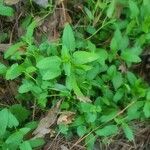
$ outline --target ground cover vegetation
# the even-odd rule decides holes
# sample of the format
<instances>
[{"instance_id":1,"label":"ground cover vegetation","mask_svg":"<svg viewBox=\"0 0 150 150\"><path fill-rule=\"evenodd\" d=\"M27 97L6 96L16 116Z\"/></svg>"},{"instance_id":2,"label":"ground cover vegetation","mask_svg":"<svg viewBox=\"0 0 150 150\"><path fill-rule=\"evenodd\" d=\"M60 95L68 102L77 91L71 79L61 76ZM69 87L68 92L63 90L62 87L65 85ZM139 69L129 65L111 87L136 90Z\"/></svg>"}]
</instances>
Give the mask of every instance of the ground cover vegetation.
<instances>
[{"instance_id":1,"label":"ground cover vegetation","mask_svg":"<svg viewBox=\"0 0 150 150\"><path fill-rule=\"evenodd\" d=\"M134 121L145 122L149 122L150 114L150 84L133 71L133 66L140 63L142 54L148 49L150 42L150 0L105 0L69 1L49 1L48 6L37 4L31 0L26 2L14 0L14 1L5 0L0 2L0 17L2 21L12 18L16 14L18 2L25 10L24 15L19 18L19 26L22 30L22 34L18 37L13 37L12 43L7 50L2 52L3 60L0 64L0 76L7 81L17 83L17 92L15 96L16 103L7 106L1 99L0 116L0 149L5 150L29 150L45 145L44 139L46 134L52 134L51 126L58 122L54 129L57 133L62 134L67 138L72 138L75 134L84 142L87 149L92 150L97 138L106 142L113 136L117 135L122 130L128 141L134 141ZM55 33L50 33L54 36L47 36L47 31L41 33L39 29L43 23L50 15L57 23ZM0 39L0 43L8 43L10 34L7 30L1 32ZM57 16L59 9L59 18ZM38 37L37 33L40 33Z\"/></svg>"}]
</instances>

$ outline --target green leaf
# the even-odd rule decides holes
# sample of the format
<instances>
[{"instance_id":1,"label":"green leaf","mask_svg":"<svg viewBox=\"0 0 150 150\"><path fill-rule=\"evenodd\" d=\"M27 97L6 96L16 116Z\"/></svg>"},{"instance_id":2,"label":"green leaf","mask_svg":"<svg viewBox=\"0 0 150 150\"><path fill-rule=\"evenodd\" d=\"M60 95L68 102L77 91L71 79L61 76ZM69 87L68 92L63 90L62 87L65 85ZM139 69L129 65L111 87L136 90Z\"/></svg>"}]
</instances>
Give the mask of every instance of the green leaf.
<instances>
[{"instance_id":1,"label":"green leaf","mask_svg":"<svg viewBox=\"0 0 150 150\"><path fill-rule=\"evenodd\" d=\"M146 102L143 109L144 113L146 118L150 118L150 101L146 101Z\"/></svg>"},{"instance_id":2,"label":"green leaf","mask_svg":"<svg viewBox=\"0 0 150 150\"><path fill-rule=\"evenodd\" d=\"M99 57L98 61L103 67L105 65L105 61L108 57L108 54L106 50L104 49L97 49L100 51L98 53Z\"/></svg>"},{"instance_id":3,"label":"green leaf","mask_svg":"<svg viewBox=\"0 0 150 150\"><path fill-rule=\"evenodd\" d=\"M62 41L62 45L65 46L66 46L66 48L70 51L74 51L75 49L75 39L73 31L70 25L67 23L65 26L63 33Z\"/></svg>"},{"instance_id":4,"label":"green leaf","mask_svg":"<svg viewBox=\"0 0 150 150\"><path fill-rule=\"evenodd\" d=\"M66 82L67 85L66 85L68 89L68 85L71 91L72 88L77 97L77 99L81 101L82 102L91 102L91 100L87 97L84 96L79 87L77 83L77 79L76 79L74 74L73 74L66 79L67 84Z\"/></svg>"},{"instance_id":5,"label":"green leaf","mask_svg":"<svg viewBox=\"0 0 150 150\"><path fill-rule=\"evenodd\" d=\"M116 4L115 0L112 0L110 4L109 5L108 9L107 10L107 17L112 18L113 14L115 10L115 2Z\"/></svg>"},{"instance_id":6,"label":"green leaf","mask_svg":"<svg viewBox=\"0 0 150 150\"><path fill-rule=\"evenodd\" d=\"M92 134L90 134L85 138L85 142L87 146L87 150L93 150L95 141L96 141L96 137Z\"/></svg>"},{"instance_id":7,"label":"green leaf","mask_svg":"<svg viewBox=\"0 0 150 150\"><path fill-rule=\"evenodd\" d=\"M55 56L50 56L52 57L48 57L44 58L38 62L36 66L40 69L40 73L41 73L43 81L44 80L50 80L55 78L61 74L61 70L60 67L61 63L61 59L59 57Z\"/></svg>"},{"instance_id":8,"label":"green leaf","mask_svg":"<svg viewBox=\"0 0 150 150\"><path fill-rule=\"evenodd\" d=\"M129 120L138 119L140 117L141 113L142 112L138 110L143 107L144 104L143 101L139 101L135 102L134 104L131 104L133 105L129 107L127 111L127 119Z\"/></svg>"},{"instance_id":9,"label":"green leaf","mask_svg":"<svg viewBox=\"0 0 150 150\"><path fill-rule=\"evenodd\" d=\"M86 7L84 7L85 12L90 20L93 20L94 18L94 17L91 11Z\"/></svg>"},{"instance_id":10,"label":"green leaf","mask_svg":"<svg viewBox=\"0 0 150 150\"><path fill-rule=\"evenodd\" d=\"M133 1L134 0L129 0L129 7L131 14L131 18L133 18L138 17L139 13L139 9L137 5L137 2Z\"/></svg>"},{"instance_id":11,"label":"green leaf","mask_svg":"<svg viewBox=\"0 0 150 150\"><path fill-rule=\"evenodd\" d=\"M113 119L114 119L118 112L117 110L109 110L111 111L107 110L107 113L109 114L105 114L100 117L100 121L104 123L109 121Z\"/></svg>"},{"instance_id":12,"label":"green leaf","mask_svg":"<svg viewBox=\"0 0 150 150\"><path fill-rule=\"evenodd\" d=\"M121 101L121 99L124 95L125 91L124 93L124 89L121 88L117 90L113 98L113 102L114 101L117 103L120 99Z\"/></svg>"},{"instance_id":13,"label":"green leaf","mask_svg":"<svg viewBox=\"0 0 150 150\"><path fill-rule=\"evenodd\" d=\"M35 20L27 27L27 31L24 37L25 41L29 44L32 44L33 40L33 36L34 30L37 26L38 23L37 20Z\"/></svg>"},{"instance_id":14,"label":"green leaf","mask_svg":"<svg viewBox=\"0 0 150 150\"><path fill-rule=\"evenodd\" d=\"M92 113L94 112L89 112L85 114L85 119L87 123L92 123L96 121L97 117L97 113L96 112Z\"/></svg>"},{"instance_id":15,"label":"green leaf","mask_svg":"<svg viewBox=\"0 0 150 150\"><path fill-rule=\"evenodd\" d=\"M87 131L86 126L80 126L78 127L77 128L77 134L81 137L86 134Z\"/></svg>"},{"instance_id":16,"label":"green leaf","mask_svg":"<svg viewBox=\"0 0 150 150\"><path fill-rule=\"evenodd\" d=\"M7 131L6 130L8 123L8 114L9 116L8 111L7 109L4 109L0 111L0 136L5 135L3 134Z\"/></svg>"},{"instance_id":17,"label":"green leaf","mask_svg":"<svg viewBox=\"0 0 150 150\"><path fill-rule=\"evenodd\" d=\"M5 142L7 144L14 144L18 145L22 142L24 135L25 135L31 130L28 128L20 128L22 129L18 129L20 130L10 135Z\"/></svg>"},{"instance_id":18,"label":"green leaf","mask_svg":"<svg viewBox=\"0 0 150 150\"><path fill-rule=\"evenodd\" d=\"M68 130L69 130L68 126L63 124L60 124L59 127L59 131L63 134L67 135L68 134Z\"/></svg>"},{"instance_id":19,"label":"green leaf","mask_svg":"<svg viewBox=\"0 0 150 150\"><path fill-rule=\"evenodd\" d=\"M37 70L34 66L30 66L26 68L26 73L31 74L29 73L33 73Z\"/></svg>"},{"instance_id":20,"label":"green leaf","mask_svg":"<svg viewBox=\"0 0 150 150\"><path fill-rule=\"evenodd\" d=\"M16 105L12 105L9 110L10 110L12 114L14 114L17 119L20 123L24 122L28 117L30 113L30 111L26 109L26 108L19 104L14 104Z\"/></svg>"},{"instance_id":21,"label":"green leaf","mask_svg":"<svg viewBox=\"0 0 150 150\"><path fill-rule=\"evenodd\" d=\"M18 90L20 94L21 93L26 93L32 90L33 86L34 86L33 82L27 81L29 80L24 80L22 85L20 86Z\"/></svg>"},{"instance_id":22,"label":"green leaf","mask_svg":"<svg viewBox=\"0 0 150 150\"><path fill-rule=\"evenodd\" d=\"M120 72L117 72L116 75L114 75L113 79L112 77L112 82L115 89L117 89L123 84L123 80L122 76Z\"/></svg>"},{"instance_id":23,"label":"green leaf","mask_svg":"<svg viewBox=\"0 0 150 150\"><path fill-rule=\"evenodd\" d=\"M53 56L49 57L46 57L37 62L36 67L40 69L44 69L42 70L46 69L50 69L49 70L56 68L60 68L59 67L61 64L61 59L57 56Z\"/></svg>"},{"instance_id":24,"label":"green leaf","mask_svg":"<svg viewBox=\"0 0 150 150\"><path fill-rule=\"evenodd\" d=\"M67 46L63 46L62 51L61 49L61 54L63 63L63 67L66 75L69 76L70 76L71 72L71 68L70 57L69 50L65 47Z\"/></svg>"},{"instance_id":25,"label":"green leaf","mask_svg":"<svg viewBox=\"0 0 150 150\"><path fill-rule=\"evenodd\" d=\"M34 139L31 139L28 141L30 144L32 148L37 148L44 145L45 143L44 139L38 138Z\"/></svg>"},{"instance_id":26,"label":"green leaf","mask_svg":"<svg viewBox=\"0 0 150 150\"><path fill-rule=\"evenodd\" d=\"M81 102L79 105L79 110L86 113L89 112L100 112L101 110L102 109L97 106L90 103L85 103Z\"/></svg>"},{"instance_id":27,"label":"green leaf","mask_svg":"<svg viewBox=\"0 0 150 150\"><path fill-rule=\"evenodd\" d=\"M119 28L117 28L114 33L114 35L111 41L110 47L112 49L110 50L117 51L119 50L121 46L120 45L123 39L121 32Z\"/></svg>"},{"instance_id":28,"label":"green leaf","mask_svg":"<svg viewBox=\"0 0 150 150\"><path fill-rule=\"evenodd\" d=\"M25 45L23 42L19 42L15 44L14 44L8 48L8 49L4 54L4 58L6 59L10 57L11 56L12 56L17 52L18 52L21 47Z\"/></svg>"},{"instance_id":29,"label":"green leaf","mask_svg":"<svg viewBox=\"0 0 150 150\"><path fill-rule=\"evenodd\" d=\"M19 123L15 116L7 109L4 109L0 111L0 136L2 136L5 132L7 127L12 128L12 127L16 127L20 124Z\"/></svg>"},{"instance_id":30,"label":"green leaf","mask_svg":"<svg viewBox=\"0 0 150 150\"><path fill-rule=\"evenodd\" d=\"M141 60L139 56L129 49L130 50L126 50L121 53L121 55L122 59L123 59L127 62L133 63L131 62L135 63L139 63Z\"/></svg>"},{"instance_id":31,"label":"green leaf","mask_svg":"<svg viewBox=\"0 0 150 150\"><path fill-rule=\"evenodd\" d=\"M24 127L29 128L32 130L36 129L38 125L38 122L36 121L30 121L32 122L28 122L27 125L26 123Z\"/></svg>"},{"instance_id":32,"label":"green leaf","mask_svg":"<svg viewBox=\"0 0 150 150\"><path fill-rule=\"evenodd\" d=\"M77 64L84 64L92 62L98 59L99 57L99 55L95 53L91 52L81 51L77 51L73 53L74 62Z\"/></svg>"},{"instance_id":33,"label":"green leaf","mask_svg":"<svg viewBox=\"0 0 150 150\"><path fill-rule=\"evenodd\" d=\"M45 70L44 69L42 73L41 71L42 77L42 79L45 80L49 80L53 79L57 77L61 74L61 70L56 68L54 69L53 67L53 70L48 70L50 71Z\"/></svg>"},{"instance_id":34,"label":"green leaf","mask_svg":"<svg viewBox=\"0 0 150 150\"><path fill-rule=\"evenodd\" d=\"M14 15L14 12L13 8L6 6L5 6L1 4L0 5L0 15L5 16L6 16L10 17Z\"/></svg>"},{"instance_id":35,"label":"green leaf","mask_svg":"<svg viewBox=\"0 0 150 150\"><path fill-rule=\"evenodd\" d=\"M20 144L19 148L21 149L19 150L32 150L32 148L29 142L28 141L24 141L24 142Z\"/></svg>"},{"instance_id":36,"label":"green leaf","mask_svg":"<svg viewBox=\"0 0 150 150\"><path fill-rule=\"evenodd\" d=\"M6 80L12 80L16 78L21 75L22 71L21 67L16 63L17 64L14 64L7 70L6 75Z\"/></svg>"},{"instance_id":37,"label":"green leaf","mask_svg":"<svg viewBox=\"0 0 150 150\"><path fill-rule=\"evenodd\" d=\"M20 124L19 123L15 116L9 111L8 112L8 124L7 125L9 128L16 127Z\"/></svg>"},{"instance_id":38,"label":"green leaf","mask_svg":"<svg viewBox=\"0 0 150 150\"><path fill-rule=\"evenodd\" d=\"M148 100L150 100L150 88L147 93L146 98Z\"/></svg>"},{"instance_id":39,"label":"green leaf","mask_svg":"<svg viewBox=\"0 0 150 150\"><path fill-rule=\"evenodd\" d=\"M133 85L134 85L137 80L136 76L131 72L128 71L127 74L127 78L130 84Z\"/></svg>"},{"instance_id":40,"label":"green leaf","mask_svg":"<svg viewBox=\"0 0 150 150\"><path fill-rule=\"evenodd\" d=\"M129 141L133 141L134 139L133 131L132 130L128 125L129 124L123 123L122 126L124 132L126 136Z\"/></svg>"},{"instance_id":41,"label":"green leaf","mask_svg":"<svg viewBox=\"0 0 150 150\"><path fill-rule=\"evenodd\" d=\"M99 136L105 136L103 137L110 136L116 134L117 134L118 130L118 127L115 125L110 125L106 126L103 128L96 131L96 134Z\"/></svg>"},{"instance_id":42,"label":"green leaf","mask_svg":"<svg viewBox=\"0 0 150 150\"><path fill-rule=\"evenodd\" d=\"M6 73L7 69L7 68L4 64L0 63L0 75L4 75Z\"/></svg>"},{"instance_id":43,"label":"green leaf","mask_svg":"<svg viewBox=\"0 0 150 150\"><path fill-rule=\"evenodd\" d=\"M117 70L115 65L112 65L108 68L107 73L112 79L116 74Z\"/></svg>"}]
</instances>

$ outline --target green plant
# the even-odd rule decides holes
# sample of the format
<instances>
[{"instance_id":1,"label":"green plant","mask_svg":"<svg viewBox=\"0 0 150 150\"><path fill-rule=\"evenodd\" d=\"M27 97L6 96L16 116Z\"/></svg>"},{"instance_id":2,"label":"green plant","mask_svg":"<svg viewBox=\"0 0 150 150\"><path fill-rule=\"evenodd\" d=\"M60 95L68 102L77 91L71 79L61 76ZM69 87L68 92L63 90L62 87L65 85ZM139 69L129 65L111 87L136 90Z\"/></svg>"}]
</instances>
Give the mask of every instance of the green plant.
<instances>
[{"instance_id":1,"label":"green plant","mask_svg":"<svg viewBox=\"0 0 150 150\"><path fill-rule=\"evenodd\" d=\"M44 141L41 139L29 139L25 136L34 129L35 129L37 125L38 124L33 122L24 125L24 127L21 127L21 126L27 118L28 117L30 112L20 105L18 104L15 105L12 105L11 107L7 109L7 108L2 109L0 112L1 117L0 118L0 148L3 150L9 149L10 150L17 150L18 148L21 150L26 150L26 149L30 150L30 149L38 147L44 144Z\"/></svg>"},{"instance_id":2,"label":"green plant","mask_svg":"<svg viewBox=\"0 0 150 150\"><path fill-rule=\"evenodd\" d=\"M92 149L96 138L101 137L103 138L110 137L117 134L121 127L129 141L134 140L134 133L130 124L134 120L149 120L150 114L150 90L149 85L144 82L141 78L134 74L130 68L132 65L141 61L140 55L143 51L144 47L149 46L150 33L149 32L149 18L150 12L148 8L148 0L138 1L130 0L126 1L118 0L114 0L105 2L97 1L94 6L92 1L89 0L84 10L88 18L86 23L88 24L84 30L79 28L74 32L70 24L66 24L62 35L62 39L58 42L41 42L39 45L35 44L33 33L38 24L38 21L31 18L26 34L22 36L19 42L11 46L5 53L5 59L8 59L14 63L10 66L0 65L0 74L4 76L8 80L21 79L21 84L18 90L18 94L16 98L24 102L28 101L35 102L41 108L49 107L59 99L63 99L61 106L61 111L72 111L76 113L74 120L70 125L60 124L58 130L67 136L71 136L74 132L84 139L88 149ZM93 22L96 17L100 18L96 25L93 25ZM88 37L79 33L79 32L86 33ZM98 11L103 11L99 16Z\"/></svg>"}]
</instances>

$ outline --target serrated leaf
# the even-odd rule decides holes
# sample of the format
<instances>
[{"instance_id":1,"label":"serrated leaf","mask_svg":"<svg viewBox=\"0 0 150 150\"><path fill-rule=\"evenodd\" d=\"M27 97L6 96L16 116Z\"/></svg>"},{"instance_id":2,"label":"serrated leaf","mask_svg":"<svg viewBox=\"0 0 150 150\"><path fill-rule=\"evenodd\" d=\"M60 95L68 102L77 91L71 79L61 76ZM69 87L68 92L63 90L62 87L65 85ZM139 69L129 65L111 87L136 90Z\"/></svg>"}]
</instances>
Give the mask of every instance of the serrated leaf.
<instances>
[{"instance_id":1,"label":"serrated leaf","mask_svg":"<svg viewBox=\"0 0 150 150\"><path fill-rule=\"evenodd\" d=\"M42 79L45 80L49 80L53 79L57 77L61 74L61 70L56 68L55 70L53 67L53 70L48 70L50 71L44 70L43 71L41 74L42 74Z\"/></svg>"},{"instance_id":2,"label":"serrated leaf","mask_svg":"<svg viewBox=\"0 0 150 150\"><path fill-rule=\"evenodd\" d=\"M38 21L36 20L35 20L27 27L27 31L24 37L25 41L30 45L32 44L33 40L33 36L34 30L37 26L38 25Z\"/></svg>"},{"instance_id":3,"label":"serrated leaf","mask_svg":"<svg viewBox=\"0 0 150 150\"><path fill-rule=\"evenodd\" d=\"M26 72L29 74L34 72L38 69L34 68L36 67L30 66L26 68Z\"/></svg>"},{"instance_id":4,"label":"serrated leaf","mask_svg":"<svg viewBox=\"0 0 150 150\"><path fill-rule=\"evenodd\" d=\"M146 102L143 109L144 113L146 118L150 118L150 101L146 101Z\"/></svg>"},{"instance_id":5,"label":"serrated leaf","mask_svg":"<svg viewBox=\"0 0 150 150\"><path fill-rule=\"evenodd\" d=\"M55 78L61 74L61 70L60 67L61 63L61 59L59 57L55 56L50 56L52 57L48 57L44 58L38 62L36 66L40 69L40 73L41 73L43 81L44 80L50 80Z\"/></svg>"},{"instance_id":6,"label":"serrated leaf","mask_svg":"<svg viewBox=\"0 0 150 150\"><path fill-rule=\"evenodd\" d=\"M19 145L20 150L32 150L32 148L29 142L27 141L25 141Z\"/></svg>"},{"instance_id":7,"label":"serrated leaf","mask_svg":"<svg viewBox=\"0 0 150 150\"><path fill-rule=\"evenodd\" d=\"M18 145L22 142L24 135L25 135L31 130L28 128L20 128L22 129L18 129L20 130L10 135L5 142L7 144L13 144Z\"/></svg>"},{"instance_id":8,"label":"serrated leaf","mask_svg":"<svg viewBox=\"0 0 150 150\"><path fill-rule=\"evenodd\" d=\"M106 50L104 49L99 49L98 55L99 55L98 61L103 67L105 65L105 61L108 57L108 54Z\"/></svg>"},{"instance_id":9,"label":"serrated leaf","mask_svg":"<svg viewBox=\"0 0 150 150\"><path fill-rule=\"evenodd\" d=\"M129 0L129 6L131 14L131 18L138 17L139 13L139 9L137 4L138 3L132 0Z\"/></svg>"},{"instance_id":10,"label":"serrated leaf","mask_svg":"<svg viewBox=\"0 0 150 150\"><path fill-rule=\"evenodd\" d=\"M67 78L67 83L68 81L67 85L68 83L70 87L69 88L73 89L73 90L77 97L77 99L81 101L82 102L91 102L91 100L87 97L84 96L79 87L77 83L77 81L74 74L73 74Z\"/></svg>"},{"instance_id":11,"label":"serrated leaf","mask_svg":"<svg viewBox=\"0 0 150 150\"><path fill-rule=\"evenodd\" d=\"M4 57L5 59L9 58L9 57L14 55L17 51L19 51L20 48L25 45L23 42L19 42L9 47L7 51L4 53Z\"/></svg>"},{"instance_id":12,"label":"serrated leaf","mask_svg":"<svg viewBox=\"0 0 150 150\"><path fill-rule=\"evenodd\" d=\"M104 137L113 135L117 133L118 131L118 127L115 125L109 125L107 126L106 126L103 128L96 131L96 134L99 136L104 136Z\"/></svg>"},{"instance_id":13,"label":"serrated leaf","mask_svg":"<svg viewBox=\"0 0 150 150\"><path fill-rule=\"evenodd\" d=\"M83 51L77 51L73 53L74 62L77 64L84 64L92 62L98 59L99 57L99 55L95 53L91 52Z\"/></svg>"},{"instance_id":14,"label":"serrated leaf","mask_svg":"<svg viewBox=\"0 0 150 150\"><path fill-rule=\"evenodd\" d=\"M138 119L140 117L141 113L142 112L138 110L143 107L144 104L143 101L139 101L135 102L134 104L131 104L133 105L129 107L127 111L127 119L129 120Z\"/></svg>"},{"instance_id":15,"label":"serrated leaf","mask_svg":"<svg viewBox=\"0 0 150 150\"><path fill-rule=\"evenodd\" d=\"M73 31L70 25L67 23L65 26L63 33L62 41L62 45L65 46L66 46L66 48L70 51L74 51L75 49L75 39Z\"/></svg>"},{"instance_id":16,"label":"serrated leaf","mask_svg":"<svg viewBox=\"0 0 150 150\"><path fill-rule=\"evenodd\" d=\"M19 123L15 116L9 111L8 112L8 125L7 125L9 128L16 127L20 124Z\"/></svg>"},{"instance_id":17,"label":"serrated leaf","mask_svg":"<svg viewBox=\"0 0 150 150\"><path fill-rule=\"evenodd\" d=\"M134 139L133 131L132 130L128 125L129 124L123 123L122 126L124 132L126 136L129 141L133 141Z\"/></svg>"},{"instance_id":18,"label":"serrated leaf","mask_svg":"<svg viewBox=\"0 0 150 150\"><path fill-rule=\"evenodd\" d=\"M45 144L45 143L44 139L40 138L35 138L37 139L33 139L29 140L29 142L32 148L36 148L41 146Z\"/></svg>"},{"instance_id":19,"label":"serrated leaf","mask_svg":"<svg viewBox=\"0 0 150 150\"><path fill-rule=\"evenodd\" d=\"M106 122L110 121L110 120L114 119L115 115L116 116L118 112L117 110L112 110L109 112L110 111L106 111L110 113L109 114L105 114L100 117L100 121L105 123Z\"/></svg>"},{"instance_id":20,"label":"serrated leaf","mask_svg":"<svg viewBox=\"0 0 150 150\"><path fill-rule=\"evenodd\" d=\"M4 109L0 111L0 136L4 134L6 130L7 127L12 128L12 127L16 127L20 124L19 123L15 116L7 109Z\"/></svg>"},{"instance_id":21,"label":"serrated leaf","mask_svg":"<svg viewBox=\"0 0 150 150\"><path fill-rule=\"evenodd\" d=\"M148 100L150 100L150 88L147 93L146 98Z\"/></svg>"},{"instance_id":22,"label":"serrated leaf","mask_svg":"<svg viewBox=\"0 0 150 150\"><path fill-rule=\"evenodd\" d=\"M93 20L94 18L94 17L91 11L86 7L84 7L85 12L90 20Z\"/></svg>"},{"instance_id":23,"label":"serrated leaf","mask_svg":"<svg viewBox=\"0 0 150 150\"><path fill-rule=\"evenodd\" d=\"M12 105L9 110L10 110L12 114L14 114L18 121L21 123L27 119L30 113L26 108L19 104L14 104L16 105Z\"/></svg>"},{"instance_id":24,"label":"serrated leaf","mask_svg":"<svg viewBox=\"0 0 150 150\"><path fill-rule=\"evenodd\" d=\"M4 16L8 16L9 17L14 15L14 11L13 8L7 6L3 6L5 5L0 4L0 15Z\"/></svg>"},{"instance_id":25,"label":"serrated leaf","mask_svg":"<svg viewBox=\"0 0 150 150\"><path fill-rule=\"evenodd\" d=\"M86 126L81 126L77 127L77 133L81 138L87 131Z\"/></svg>"},{"instance_id":26,"label":"serrated leaf","mask_svg":"<svg viewBox=\"0 0 150 150\"><path fill-rule=\"evenodd\" d=\"M7 71L6 74L6 80L12 80L16 78L21 75L22 71L20 66L16 63L17 64L13 64Z\"/></svg>"},{"instance_id":27,"label":"serrated leaf","mask_svg":"<svg viewBox=\"0 0 150 150\"><path fill-rule=\"evenodd\" d=\"M4 109L0 111L0 136L4 135L5 132L8 124L8 114L9 116L8 111L7 109Z\"/></svg>"},{"instance_id":28,"label":"serrated leaf","mask_svg":"<svg viewBox=\"0 0 150 150\"><path fill-rule=\"evenodd\" d=\"M130 84L133 85L134 85L137 80L136 76L131 72L128 71L127 74L127 78Z\"/></svg>"},{"instance_id":29,"label":"serrated leaf","mask_svg":"<svg viewBox=\"0 0 150 150\"><path fill-rule=\"evenodd\" d=\"M108 68L107 73L112 79L113 75L114 77L117 71L116 66L114 65L112 65Z\"/></svg>"},{"instance_id":30,"label":"serrated leaf","mask_svg":"<svg viewBox=\"0 0 150 150\"><path fill-rule=\"evenodd\" d=\"M113 101L117 103L120 99L121 101L121 99L124 95L124 89L121 88L117 90L113 98Z\"/></svg>"},{"instance_id":31,"label":"serrated leaf","mask_svg":"<svg viewBox=\"0 0 150 150\"><path fill-rule=\"evenodd\" d=\"M20 94L21 93L26 93L32 90L33 86L34 86L33 82L32 82L25 80L24 80L22 85L20 86L18 90Z\"/></svg>"},{"instance_id":32,"label":"serrated leaf","mask_svg":"<svg viewBox=\"0 0 150 150\"><path fill-rule=\"evenodd\" d=\"M65 47L67 46L63 46L62 51L61 49L61 54L63 63L63 67L66 75L69 76L70 76L71 72L71 66L70 57L69 50Z\"/></svg>"},{"instance_id":33,"label":"serrated leaf","mask_svg":"<svg viewBox=\"0 0 150 150\"><path fill-rule=\"evenodd\" d=\"M96 141L96 137L92 134L90 134L85 138L85 142L87 146L87 150L93 150L95 141Z\"/></svg>"},{"instance_id":34,"label":"serrated leaf","mask_svg":"<svg viewBox=\"0 0 150 150\"><path fill-rule=\"evenodd\" d=\"M112 82L115 89L117 89L123 84L123 80L122 76L120 72L117 72L116 75L114 75L113 79L112 77Z\"/></svg>"},{"instance_id":35,"label":"serrated leaf","mask_svg":"<svg viewBox=\"0 0 150 150\"><path fill-rule=\"evenodd\" d=\"M4 75L6 72L7 68L4 64L0 63L0 75Z\"/></svg>"},{"instance_id":36,"label":"serrated leaf","mask_svg":"<svg viewBox=\"0 0 150 150\"><path fill-rule=\"evenodd\" d=\"M92 123L96 121L97 117L97 113L96 112L92 113L94 112L89 112L85 114L85 119L87 123Z\"/></svg>"},{"instance_id":37,"label":"serrated leaf","mask_svg":"<svg viewBox=\"0 0 150 150\"><path fill-rule=\"evenodd\" d=\"M112 0L110 4L109 5L108 9L107 10L107 16L110 18L112 18L113 14L115 10L115 2L116 4L115 0Z\"/></svg>"},{"instance_id":38,"label":"serrated leaf","mask_svg":"<svg viewBox=\"0 0 150 150\"><path fill-rule=\"evenodd\" d=\"M57 56L50 56L52 57L48 57L41 59L38 63L37 61L36 67L40 69L50 69L59 68L59 67L61 63L61 59Z\"/></svg>"},{"instance_id":39,"label":"serrated leaf","mask_svg":"<svg viewBox=\"0 0 150 150\"><path fill-rule=\"evenodd\" d=\"M121 53L121 57L127 62L133 63L131 62L135 63L139 63L141 61L140 57L129 49L130 50L126 50Z\"/></svg>"},{"instance_id":40,"label":"serrated leaf","mask_svg":"<svg viewBox=\"0 0 150 150\"><path fill-rule=\"evenodd\" d=\"M97 111L97 107L94 105L90 103L85 103L81 102L79 105L79 108L81 112L86 112L84 113L91 112L96 112Z\"/></svg>"},{"instance_id":41,"label":"serrated leaf","mask_svg":"<svg viewBox=\"0 0 150 150\"><path fill-rule=\"evenodd\" d=\"M122 42L123 38L121 32L119 28L117 28L114 33L114 35L111 41L110 47L112 49L110 50L117 51L120 49L121 40Z\"/></svg>"}]
</instances>

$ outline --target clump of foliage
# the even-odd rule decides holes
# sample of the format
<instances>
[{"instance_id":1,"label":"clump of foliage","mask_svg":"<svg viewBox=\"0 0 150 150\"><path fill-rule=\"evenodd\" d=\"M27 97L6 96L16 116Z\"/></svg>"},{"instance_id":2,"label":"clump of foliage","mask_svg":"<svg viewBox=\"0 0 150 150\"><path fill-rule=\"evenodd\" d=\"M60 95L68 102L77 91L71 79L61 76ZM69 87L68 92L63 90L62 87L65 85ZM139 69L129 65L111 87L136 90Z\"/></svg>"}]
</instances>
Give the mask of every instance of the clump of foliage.
<instances>
[{"instance_id":1,"label":"clump of foliage","mask_svg":"<svg viewBox=\"0 0 150 150\"><path fill-rule=\"evenodd\" d=\"M148 120L150 116L150 90L149 85L145 83L142 79L134 74L130 68L133 64L140 63L141 59L140 56L145 47L149 45L150 35L150 11L148 7L149 1L147 0L138 1L130 0L115 0L104 2L99 1L95 2L89 0L85 5L84 10L86 17L87 26L83 29L78 28L74 30L72 26L67 23L64 28L61 39L57 42L44 41L36 45L33 34L35 29L38 24L37 20L31 18L27 28L26 34L15 44L10 47L3 56L12 63L10 66L0 65L0 74L7 80L21 79L21 83L18 89L18 94L16 98L24 103L28 101L35 102L41 108L50 108L51 105L61 99L63 99L61 106L61 111L72 111L76 113L74 120L70 125L63 124L59 125L58 130L67 136L71 136L75 133L82 137L88 134L85 138L85 142L89 150L92 148L97 137L107 138L118 133L118 129L122 128L128 140L134 140L134 133L130 125L132 120ZM19 122L13 117L13 124L5 126L17 127ZM8 110L5 109L0 112L9 114ZM96 26L92 23L97 21ZM19 129L18 133L23 129ZM25 133L29 132L28 129ZM7 145L8 138L6 142Z\"/></svg>"},{"instance_id":2,"label":"clump of foliage","mask_svg":"<svg viewBox=\"0 0 150 150\"><path fill-rule=\"evenodd\" d=\"M34 130L37 126L37 122L30 122L26 124L24 124L26 119L27 119L30 114L30 112L20 105L18 104L14 105L13 105L8 108L5 108L0 111L0 116L1 114L0 121L0 148L3 150L9 149L10 150L14 150L19 148L21 150L32 150L32 148L36 148L44 144L44 143L43 139L30 139L26 137L28 133ZM23 124L23 128L22 126Z\"/></svg>"}]
</instances>

